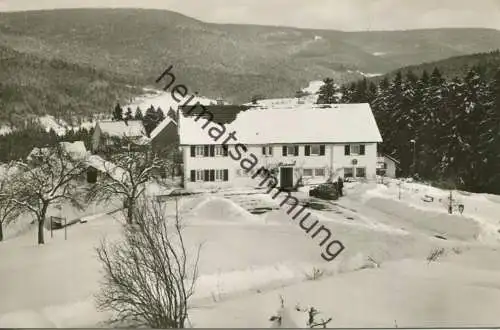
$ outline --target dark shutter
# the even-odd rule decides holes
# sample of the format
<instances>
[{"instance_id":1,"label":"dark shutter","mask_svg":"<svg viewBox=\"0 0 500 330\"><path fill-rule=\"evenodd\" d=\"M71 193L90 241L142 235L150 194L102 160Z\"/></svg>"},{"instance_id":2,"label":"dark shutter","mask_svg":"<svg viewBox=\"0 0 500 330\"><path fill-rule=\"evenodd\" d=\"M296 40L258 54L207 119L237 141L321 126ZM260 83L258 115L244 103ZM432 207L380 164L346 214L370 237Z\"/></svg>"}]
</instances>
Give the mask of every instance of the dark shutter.
<instances>
[{"instance_id":1,"label":"dark shutter","mask_svg":"<svg viewBox=\"0 0 500 330\"><path fill-rule=\"evenodd\" d=\"M287 148L288 147L284 146L282 148L282 154L283 156L287 156Z\"/></svg>"},{"instance_id":2,"label":"dark shutter","mask_svg":"<svg viewBox=\"0 0 500 330\"><path fill-rule=\"evenodd\" d=\"M325 154L325 145L320 145L320 156L326 155Z\"/></svg>"},{"instance_id":3,"label":"dark shutter","mask_svg":"<svg viewBox=\"0 0 500 330\"><path fill-rule=\"evenodd\" d=\"M360 155L365 155L365 145L360 145Z\"/></svg>"},{"instance_id":4,"label":"dark shutter","mask_svg":"<svg viewBox=\"0 0 500 330\"><path fill-rule=\"evenodd\" d=\"M215 170L210 170L210 181L215 181Z\"/></svg>"},{"instance_id":5,"label":"dark shutter","mask_svg":"<svg viewBox=\"0 0 500 330\"><path fill-rule=\"evenodd\" d=\"M228 181L228 169L224 169L223 172L223 177L224 181Z\"/></svg>"},{"instance_id":6,"label":"dark shutter","mask_svg":"<svg viewBox=\"0 0 500 330\"><path fill-rule=\"evenodd\" d=\"M210 150L210 157L214 157L215 155L215 145L211 145L209 146Z\"/></svg>"},{"instance_id":7,"label":"dark shutter","mask_svg":"<svg viewBox=\"0 0 500 330\"><path fill-rule=\"evenodd\" d=\"M310 156L310 145L305 145L305 156Z\"/></svg>"},{"instance_id":8,"label":"dark shutter","mask_svg":"<svg viewBox=\"0 0 500 330\"><path fill-rule=\"evenodd\" d=\"M191 157L195 157L196 155L195 150L196 152L196 146L192 145L190 148L190 151Z\"/></svg>"},{"instance_id":9,"label":"dark shutter","mask_svg":"<svg viewBox=\"0 0 500 330\"><path fill-rule=\"evenodd\" d=\"M350 145L345 145L345 155L350 155Z\"/></svg>"},{"instance_id":10,"label":"dark shutter","mask_svg":"<svg viewBox=\"0 0 500 330\"><path fill-rule=\"evenodd\" d=\"M267 148L264 146L262 148L262 155L266 155L265 149Z\"/></svg>"},{"instance_id":11,"label":"dark shutter","mask_svg":"<svg viewBox=\"0 0 500 330\"><path fill-rule=\"evenodd\" d=\"M299 155L299 146L295 146L294 149L294 155L297 156Z\"/></svg>"},{"instance_id":12,"label":"dark shutter","mask_svg":"<svg viewBox=\"0 0 500 330\"><path fill-rule=\"evenodd\" d=\"M190 176L191 182L195 182L196 180L196 172L195 170L191 170L190 172Z\"/></svg>"},{"instance_id":13,"label":"dark shutter","mask_svg":"<svg viewBox=\"0 0 500 330\"><path fill-rule=\"evenodd\" d=\"M222 145L223 152L223 156L226 157L228 156L228 146L226 145Z\"/></svg>"},{"instance_id":14,"label":"dark shutter","mask_svg":"<svg viewBox=\"0 0 500 330\"><path fill-rule=\"evenodd\" d=\"M204 181L209 181L210 172L207 168L205 171L204 169Z\"/></svg>"},{"instance_id":15,"label":"dark shutter","mask_svg":"<svg viewBox=\"0 0 500 330\"><path fill-rule=\"evenodd\" d=\"M207 157L209 156L209 145L204 145L204 156Z\"/></svg>"},{"instance_id":16,"label":"dark shutter","mask_svg":"<svg viewBox=\"0 0 500 330\"><path fill-rule=\"evenodd\" d=\"M273 153L273 146L270 146L269 149L269 155L271 155L272 157Z\"/></svg>"}]
</instances>

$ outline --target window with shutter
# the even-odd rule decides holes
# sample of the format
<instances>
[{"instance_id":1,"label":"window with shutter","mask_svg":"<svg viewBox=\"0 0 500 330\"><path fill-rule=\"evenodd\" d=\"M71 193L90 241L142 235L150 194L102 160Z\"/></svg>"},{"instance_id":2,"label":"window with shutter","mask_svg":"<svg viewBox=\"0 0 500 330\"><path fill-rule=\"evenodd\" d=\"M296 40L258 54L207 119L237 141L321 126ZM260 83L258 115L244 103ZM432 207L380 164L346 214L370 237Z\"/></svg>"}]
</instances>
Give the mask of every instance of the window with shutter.
<instances>
[{"instance_id":1,"label":"window with shutter","mask_svg":"<svg viewBox=\"0 0 500 330\"><path fill-rule=\"evenodd\" d=\"M203 157L204 155L204 147L203 145L199 145L195 147L195 155L198 157Z\"/></svg>"},{"instance_id":2,"label":"window with shutter","mask_svg":"<svg viewBox=\"0 0 500 330\"><path fill-rule=\"evenodd\" d=\"M190 173L190 178L191 182L195 182L196 180L196 172L195 170L191 170Z\"/></svg>"},{"instance_id":3,"label":"window with shutter","mask_svg":"<svg viewBox=\"0 0 500 330\"><path fill-rule=\"evenodd\" d=\"M204 169L204 181L209 181L210 177L210 172L207 168L205 171Z\"/></svg>"},{"instance_id":4,"label":"window with shutter","mask_svg":"<svg viewBox=\"0 0 500 330\"><path fill-rule=\"evenodd\" d=\"M311 147L310 145L306 145L305 148L305 156L310 156L310 151Z\"/></svg>"},{"instance_id":5,"label":"window with shutter","mask_svg":"<svg viewBox=\"0 0 500 330\"><path fill-rule=\"evenodd\" d=\"M190 145L190 155L191 157L195 157L196 155L196 146L192 145L191 147Z\"/></svg>"},{"instance_id":6,"label":"window with shutter","mask_svg":"<svg viewBox=\"0 0 500 330\"><path fill-rule=\"evenodd\" d=\"M264 145L262 148L262 155L264 155L265 157L266 153L266 148Z\"/></svg>"},{"instance_id":7,"label":"window with shutter","mask_svg":"<svg viewBox=\"0 0 500 330\"><path fill-rule=\"evenodd\" d=\"M350 155L350 145L345 145L345 155Z\"/></svg>"},{"instance_id":8,"label":"window with shutter","mask_svg":"<svg viewBox=\"0 0 500 330\"><path fill-rule=\"evenodd\" d=\"M215 181L215 170L211 169L213 170L210 170L210 181L213 181L211 182Z\"/></svg>"},{"instance_id":9,"label":"window with shutter","mask_svg":"<svg viewBox=\"0 0 500 330\"><path fill-rule=\"evenodd\" d=\"M209 148L210 157L214 157L215 155L215 145L210 145Z\"/></svg>"},{"instance_id":10,"label":"window with shutter","mask_svg":"<svg viewBox=\"0 0 500 330\"><path fill-rule=\"evenodd\" d=\"M229 156L228 155L228 146L226 145L222 145L223 155L225 157Z\"/></svg>"},{"instance_id":11,"label":"window with shutter","mask_svg":"<svg viewBox=\"0 0 500 330\"><path fill-rule=\"evenodd\" d=\"M360 145L360 151L359 149L360 153L358 154L362 155L365 155L365 145Z\"/></svg>"},{"instance_id":12,"label":"window with shutter","mask_svg":"<svg viewBox=\"0 0 500 330\"><path fill-rule=\"evenodd\" d=\"M295 146L294 149L294 155L297 156L299 155L299 146Z\"/></svg>"},{"instance_id":13,"label":"window with shutter","mask_svg":"<svg viewBox=\"0 0 500 330\"><path fill-rule=\"evenodd\" d=\"M324 156L325 154L325 145L320 145L320 156Z\"/></svg>"},{"instance_id":14,"label":"window with shutter","mask_svg":"<svg viewBox=\"0 0 500 330\"><path fill-rule=\"evenodd\" d=\"M228 169L224 169L224 181L228 181Z\"/></svg>"},{"instance_id":15,"label":"window with shutter","mask_svg":"<svg viewBox=\"0 0 500 330\"><path fill-rule=\"evenodd\" d=\"M207 157L209 156L209 145L204 145L204 156Z\"/></svg>"},{"instance_id":16,"label":"window with shutter","mask_svg":"<svg viewBox=\"0 0 500 330\"><path fill-rule=\"evenodd\" d=\"M283 156L287 156L287 148L288 147L284 146L282 148L282 154Z\"/></svg>"}]
</instances>

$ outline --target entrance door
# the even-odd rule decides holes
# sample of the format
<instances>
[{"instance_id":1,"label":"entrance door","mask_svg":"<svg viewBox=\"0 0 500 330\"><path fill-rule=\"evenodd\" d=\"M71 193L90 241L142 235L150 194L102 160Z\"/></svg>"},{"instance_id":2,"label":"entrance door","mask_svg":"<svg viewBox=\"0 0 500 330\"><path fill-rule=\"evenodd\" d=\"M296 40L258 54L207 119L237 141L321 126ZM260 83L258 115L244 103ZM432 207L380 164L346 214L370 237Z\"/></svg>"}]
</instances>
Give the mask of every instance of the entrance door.
<instances>
[{"instance_id":1,"label":"entrance door","mask_svg":"<svg viewBox=\"0 0 500 330\"><path fill-rule=\"evenodd\" d=\"M280 170L280 185L281 189L285 190L289 190L293 188L294 183L293 182L293 168L291 167L281 167Z\"/></svg>"}]
</instances>

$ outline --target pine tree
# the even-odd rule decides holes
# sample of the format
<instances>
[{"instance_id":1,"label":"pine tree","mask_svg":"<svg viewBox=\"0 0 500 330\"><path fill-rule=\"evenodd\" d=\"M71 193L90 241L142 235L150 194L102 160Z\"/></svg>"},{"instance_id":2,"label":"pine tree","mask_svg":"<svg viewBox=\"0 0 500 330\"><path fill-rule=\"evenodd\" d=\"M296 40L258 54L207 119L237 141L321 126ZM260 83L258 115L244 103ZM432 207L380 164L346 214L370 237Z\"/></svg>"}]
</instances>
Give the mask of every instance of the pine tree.
<instances>
[{"instance_id":1,"label":"pine tree","mask_svg":"<svg viewBox=\"0 0 500 330\"><path fill-rule=\"evenodd\" d=\"M143 115L141 109L137 106L134 117L135 120L143 120Z\"/></svg>"},{"instance_id":2,"label":"pine tree","mask_svg":"<svg viewBox=\"0 0 500 330\"><path fill-rule=\"evenodd\" d=\"M130 107L128 107L127 110L126 114L125 112L124 120L128 121L133 119L132 111Z\"/></svg>"},{"instance_id":3,"label":"pine tree","mask_svg":"<svg viewBox=\"0 0 500 330\"><path fill-rule=\"evenodd\" d=\"M119 103L118 102L115 106L113 113L113 120L118 121L124 120L123 119L123 110Z\"/></svg>"},{"instance_id":4,"label":"pine tree","mask_svg":"<svg viewBox=\"0 0 500 330\"><path fill-rule=\"evenodd\" d=\"M165 118L165 115L163 111L159 106L156 111L157 115L157 117L156 122L157 120L157 125L161 123Z\"/></svg>"},{"instance_id":5,"label":"pine tree","mask_svg":"<svg viewBox=\"0 0 500 330\"><path fill-rule=\"evenodd\" d=\"M318 94L317 104L329 104L338 103L337 94L337 87L334 82L335 81L331 78L327 78L323 80L324 84L320 87Z\"/></svg>"},{"instance_id":6,"label":"pine tree","mask_svg":"<svg viewBox=\"0 0 500 330\"><path fill-rule=\"evenodd\" d=\"M149 137L150 132L151 133L157 125L157 113L154 107L152 106L147 109L143 119L143 124L146 131L146 133Z\"/></svg>"}]
</instances>

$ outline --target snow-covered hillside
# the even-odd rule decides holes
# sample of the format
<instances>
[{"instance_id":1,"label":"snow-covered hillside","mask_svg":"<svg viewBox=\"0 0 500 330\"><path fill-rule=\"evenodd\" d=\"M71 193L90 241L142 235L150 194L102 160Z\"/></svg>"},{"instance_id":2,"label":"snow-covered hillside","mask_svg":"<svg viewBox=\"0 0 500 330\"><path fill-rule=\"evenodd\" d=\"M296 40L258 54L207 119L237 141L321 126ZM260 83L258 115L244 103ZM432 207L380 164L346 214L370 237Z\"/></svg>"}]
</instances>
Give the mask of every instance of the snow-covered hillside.
<instances>
[{"instance_id":1,"label":"snow-covered hillside","mask_svg":"<svg viewBox=\"0 0 500 330\"><path fill-rule=\"evenodd\" d=\"M309 95L304 96L299 99L295 97L293 98L284 98L264 99L258 100L257 105L267 107L272 107L291 106L301 104L315 104L317 100L317 94L319 90L324 83L323 81L311 81L308 86L301 90ZM256 105L250 102L244 105Z\"/></svg>"},{"instance_id":2,"label":"snow-covered hillside","mask_svg":"<svg viewBox=\"0 0 500 330\"><path fill-rule=\"evenodd\" d=\"M144 113L151 105L156 108L160 107L163 111L166 116L169 109L177 110L178 106L183 104L191 95L186 96L186 98L181 99L181 102L176 101L172 96L172 92L167 92L160 90L146 89L148 93L143 95L136 98L131 102L122 106L125 112L129 106L134 114L138 106L144 115ZM194 105L198 102L203 105L215 104L216 100L208 98L201 96L196 96L190 101L188 105Z\"/></svg>"}]
</instances>

